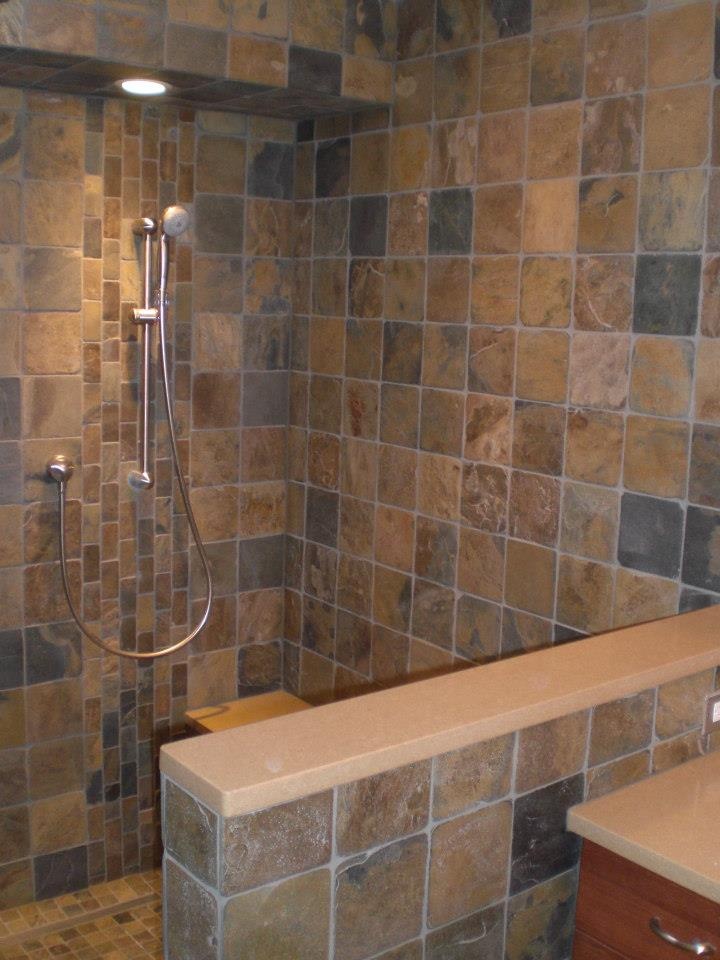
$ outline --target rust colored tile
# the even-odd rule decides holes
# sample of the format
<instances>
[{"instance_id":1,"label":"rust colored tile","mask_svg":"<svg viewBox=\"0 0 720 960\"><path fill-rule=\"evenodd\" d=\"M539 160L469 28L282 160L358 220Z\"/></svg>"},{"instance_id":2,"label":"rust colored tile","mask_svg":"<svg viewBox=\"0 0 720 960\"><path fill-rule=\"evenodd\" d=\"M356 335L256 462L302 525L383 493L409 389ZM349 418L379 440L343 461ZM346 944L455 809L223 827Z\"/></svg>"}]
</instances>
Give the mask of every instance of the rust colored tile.
<instances>
[{"instance_id":1,"label":"rust colored tile","mask_svg":"<svg viewBox=\"0 0 720 960\"><path fill-rule=\"evenodd\" d=\"M428 263L426 317L428 321L466 324L469 310L470 264L469 259L448 257L432 257Z\"/></svg>"},{"instance_id":2,"label":"rust colored tile","mask_svg":"<svg viewBox=\"0 0 720 960\"><path fill-rule=\"evenodd\" d=\"M583 124L582 175L613 174L638 171L640 159L643 101L641 95L600 100L586 104Z\"/></svg>"},{"instance_id":3,"label":"rust colored tile","mask_svg":"<svg viewBox=\"0 0 720 960\"><path fill-rule=\"evenodd\" d=\"M461 466L459 460L436 454L420 453L417 466L417 481L418 485L417 506L422 513L442 519L453 520L458 519L461 482ZM413 454L413 476L415 471ZM403 487L407 490L407 483ZM414 499L414 485L412 489Z\"/></svg>"},{"instance_id":4,"label":"rust colored tile","mask_svg":"<svg viewBox=\"0 0 720 960\"><path fill-rule=\"evenodd\" d=\"M570 307L572 284L572 261L568 258L544 257L527 257L523 262L521 284L520 319L525 326L567 327L570 322Z\"/></svg>"},{"instance_id":5,"label":"rust colored tile","mask_svg":"<svg viewBox=\"0 0 720 960\"><path fill-rule=\"evenodd\" d=\"M336 879L335 949L339 960L359 960L370 952L374 954L416 936L421 929L427 846L426 837L412 837L380 849L358 864L351 861L339 867Z\"/></svg>"},{"instance_id":6,"label":"rust colored tile","mask_svg":"<svg viewBox=\"0 0 720 960\"><path fill-rule=\"evenodd\" d=\"M552 547L557 541L560 510L560 483L556 479L513 471L510 490L508 531L510 535Z\"/></svg>"},{"instance_id":7,"label":"rust colored tile","mask_svg":"<svg viewBox=\"0 0 720 960\"><path fill-rule=\"evenodd\" d=\"M477 137L477 182L482 184L518 180L524 176L525 158L526 118L523 110L512 113L505 113L500 116L490 114L478 120Z\"/></svg>"},{"instance_id":8,"label":"rust colored tile","mask_svg":"<svg viewBox=\"0 0 720 960\"><path fill-rule=\"evenodd\" d=\"M461 526L458 559L458 587L470 593L494 600L502 600L505 556L505 541L500 537Z\"/></svg>"},{"instance_id":9,"label":"rust colored tile","mask_svg":"<svg viewBox=\"0 0 720 960\"><path fill-rule=\"evenodd\" d=\"M512 421L513 407L511 399L481 394L468 394L466 399L464 455L466 459L505 464L509 463L512 438Z\"/></svg>"},{"instance_id":10,"label":"rust colored tile","mask_svg":"<svg viewBox=\"0 0 720 960\"><path fill-rule=\"evenodd\" d=\"M426 126L400 128L392 131L390 143L390 176L389 181L391 191L401 191L416 190L428 186L430 181L431 139L430 128Z\"/></svg>"},{"instance_id":11,"label":"rust colored tile","mask_svg":"<svg viewBox=\"0 0 720 960\"><path fill-rule=\"evenodd\" d=\"M339 788L336 826L338 851L341 856L367 849L422 829L427 822L429 812L430 774L430 762L423 762L357 781Z\"/></svg>"},{"instance_id":12,"label":"rust colored tile","mask_svg":"<svg viewBox=\"0 0 720 960\"><path fill-rule=\"evenodd\" d=\"M578 102L532 111L530 115L528 137L528 156L527 173L530 178L539 179L554 177L565 177L577 175L580 155L580 130L582 122L582 106Z\"/></svg>"},{"instance_id":13,"label":"rust colored tile","mask_svg":"<svg viewBox=\"0 0 720 960\"><path fill-rule=\"evenodd\" d=\"M635 244L637 217L637 179L633 177L616 177L581 181L578 238L578 248L580 252L618 252L634 250Z\"/></svg>"},{"instance_id":14,"label":"rust colored tile","mask_svg":"<svg viewBox=\"0 0 720 960\"><path fill-rule=\"evenodd\" d=\"M528 184L525 199L525 210L523 228L523 249L529 253L550 253L571 251L575 249L578 214L578 201L576 181L569 179L535 181Z\"/></svg>"},{"instance_id":15,"label":"rust colored tile","mask_svg":"<svg viewBox=\"0 0 720 960\"><path fill-rule=\"evenodd\" d=\"M654 691L645 691L641 693L601 705L593 710L590 743L589 763L593 765L604 763L626 754L630 754L649 745L653 731L653 717L655 702Z\"/></svg>"},{"instance_id":16,"label":"rust colored tile","mask_svg":"<svg viewBox=\"0 0 720 960\"><path fill-rule=\"evenodd\" d=\"M713 17L712 4L708 2L688 4L676 9L655 11L649 16L648 53L648 82L651 87L675 85L706 79L711 72L713 53Z\"/></svg>"},{"instance_id":17,"label":"rust colored tile","mask_svg":"<svg viewBox=\"0 0 720 960\"><path fill-rule=\"evenodd\" d=\"M507 547L505 586L505 594L506 602L521 609L544 616L552 615L555 586L555 561L553 551L540 546L509 539Z\"/></svg>"},{"instance_id":18,"label":"rust colored tile","mask_svg":"<svg viewBox=\"0 0 720 960\"><path fill-rule=\"evenodd\" d=\"M575 100L581 96L583 84L583 61L585 41L584 29L570 28L548 34L535 36L532 45L531 102L534 106L562 101Z\"/></svg>"},{"instance_id":19,"label":"rust colored tile","mask_svg":"<svg viewBox=\"0 0 720 960\"><path fill-rule=\"evenodd\" d=\"M576 555L609 562L613 560L615 554L619 517L619 496L617 492L575 483L567 483L564 490L560 547L566 552Z\"/></svg>"},{"instance_id":20,"label":"rust colored tile","mask_svg":"<svg viewBox=\"0 0 720 960\"><path fill-rule=\"evenodd\" d=\"M646 97L645 121L644 168L650 170L668 168L697 166L706 161L708 154L708 124L710 109L710 91L706 85L677 89L650 91Z\"/></svg>"},{"instance_id":21,"label":"rust colored tile","mask_svg":"<svg viewBox=\"0 0 720 960\"><path fill-rule=\"evenodd\" d=\"M570 402L579 406L619 409L624 407L628 395L630 336L599 333L578 333L573 337L570 361Z\"/></svg>"},{"instance_id":22,"label":"rust colored tile","mask_svg":"<svg viewBox=\"0 0 720 960\"><path fill-rule=\"evenodd\" d=\"M527 37L516 37L502 43L486 45L482 52L480 106L483 113L510 110L527 105L529 96L530 62L530 44Z\"/></svg>"},{"instance_id":23,"label":"rust colored tile","mask_svg":"<svg viewBox=\"0 0 720 960\"><path fill-rule=\"evenodd\" d=\"M625 486L630 489L663 497L681 498L685 497L688 461L689 425L685 423L640 416L630 416L627 421L623 478Z\"/></svg>"},{"instance_id":24,"label":"rust colored tile","mask_svg":"<svg viewBox=\"0 0 720 960\"><path fill-rule=\"evenodd\" d=\"M506 888L511 827L511 804L498 803L473 813L449 821L433 830L430 866L430 883L428 909L430 924L436 926L465 915L503 896Z\"/></svg>"},{"instance_id":25,"label":"rust colored tile","mask_svg":"<svg viewBox=\"0 0 720 960\"><path fill-rule=\"evenodd\" d=\"M474 252L488 254L514 253L520 250L523 194L523 189L520 183L479 188L475 193L474 210Z\"/></svg>"},{"instance_id":26,"label":"rust colored tile","mask_svg":"<svg viewBox=\"0 0 720 960\"><path fill-rule=\"evenodd\" d=\"M591 331L607 331L624 332L630 329L632 318L634 265L632 257L615 256L611 257L583 257L578 259L576 266L576 279L573 310L576 329Z\"/></svg>"},{"instance_id":27,"label":"rust colored tile","mask_svg":"<svg viewBox=\"0 0 720 960\"><path fill-rule=\"evenodd\" d=\"M436 759L433 792L433 816L438 819L452 817L479 803L490 803L505 796L510 788L514 736L507 735L443 755Z\"/></svg>"},{"instance_id":28,"label":"rust colored tile","mask_svg":"<svg viewBox=\"0 0 720 960\"><path fill-rule=\"evenodd\" d=\"M473 392L510 395L513 391L514 368L516 335L514 330L498 329L479 327L470 330L469 341L468 374L468 388Z\"/></svg>"},{"instance_id":29,"label":"rust colored tile","mask_svg":"<svg viewBox=\"0 0 720 960\"><path fill-rule=\"evenodd\" d=\"M661 416L680 417L688 413L694 362L694 349L689 341L649 336L637 338L633 352L630 394L630 407L637 412Z\"/></svg>"},{"instance_id":30,"label":"rust colored tile","mask_svg":"<svg viewBox=\"0 0 720 960\"><path fill-rule=\"evenodd\" d=\"M472 266L470 315L472 322L493 325L514 325L517 316L519 264L518 257L499 257L497 258L478 258L474 260Z\"/></svg>"},{"instance_id":31,"label":"rust colored tile","mask_svg":"<svg viewBox=\"0 0 720 960\"><path fill-rule=\"evenodd\" d=\"M611 627L612 614L613 568L591 561L561 555L558 572L558 586L557 617L560 622L577 629L591 633L598 633Z\"/></svg>"},{"instance_id":32,"label":"rust colored tile","mask_svg":"<svg viewBox=\"0 0 720 960\"><path fill-rule=\"evenodd\" d=\"M613 94L625 94L640 89L644 84L645 77L647 20L643 17L626 20L614 20L593 24L588 31L585 80L587 96L595 98Z\"/></svg>"},{"instance_id":33,"label":"rust colored tile","mask_svg":"<svg viewBox=\"0 0 720 960\"><path fill-rule=\"evenodd\" d=\"M549 405L524 401L516 401L513 429L513 447L512 462L514 467L559 476L562 472L565 425L565 409Z\"/></svg>"},{"instance_id":34,"label":"rust colored tile","mask_svg":"<svg viewBox=\"0 0 720 960\"><path fill-rule=\"evenodd\" d=\"M518 752L515 779L515 790L522 793L535 789L578 772L584 765L589 721L589 711L581 711L520 731L518 738Z\"/></svg>"},{"instance_id":35,"label":"rust colored tile","mask_svg":"<svg viewBox=\"0 0 720 960\"><path fill-rule=\"evenodd\" d=\"M428 197L425 192L394 195L390 197L388 236L388 253L393 256L418 256L427 252Z\"/></svg>"},{"instance_id":36,"label":"rust colored tile","mask_svg":"<svg viewBox=\"0 0 720 960\"><path fill-rule=\"evenodd\" d=\"M672 581L650 576L644 576L633 571L625 569L618 569L613 616L613 626L620 627L675 615L678 611L679 585Z\"/></svg>"},{"instance_id":37,"label":"rust colored tile","mask_svg":"<svg viewBox=\"0 0 720 960\"><path fill-rule=\"evenodd\" d=\"M516 384L517 396L524 399L561 403L566 399L570 342L566 333L553 331L520 331L518 337Z\"/></svg>"},{"instance_id":38,"label":"rust colored tile","mask_svg":"<svg viewBox=\"0 0 720 960\"><path fill-rule=\"evenodd\" d=\"M623 418L620 414L603 412L594 410L571 410L568 416L566 461L565 468L567 475L577 480L614 486L619 481L622 459L624 428Z\"/></svg>"},{"instance_id":39,"label":"rust colored tile","mask_svg":"<svg viewBox=\"0 0 720 960\"><path fill-rule=\"evenodd\" d=\"M465 464L463 468L461 498L461 516L470 526L493 533L502 533L506 529L508 494L508 476L502 468L477 464Z\"/></svg>"}]
</instances>

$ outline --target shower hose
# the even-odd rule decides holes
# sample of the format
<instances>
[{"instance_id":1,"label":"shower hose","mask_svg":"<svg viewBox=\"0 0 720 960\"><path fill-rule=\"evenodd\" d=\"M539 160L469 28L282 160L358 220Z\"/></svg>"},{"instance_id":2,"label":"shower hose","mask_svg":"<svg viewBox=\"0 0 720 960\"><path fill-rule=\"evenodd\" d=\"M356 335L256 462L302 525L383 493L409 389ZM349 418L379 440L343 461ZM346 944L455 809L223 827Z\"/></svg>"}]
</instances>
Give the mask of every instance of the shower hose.
<instances>
[{"instance_id":1,"label":"shower hose","mask_svg":"<svg viewBox=\"0 0 720 960\"><path fill-rule=\"evenodd\" d=\"M170 382L166 343L166 306L164 292L158 298L158 311L162 390L167 418L170 443L174 469L191 533L198 552L206 583L206 601L203 613L198 623L187 636L175 643L155 651L139 652L124 650L98 637L84 624L78 613L71 593L67 568L66 547L66 504L67 484L72 471L64 457L50 463L49 472L58 485L60 565L64 592L72 617L84 637L103 650L124 658L144 661L151 660L177 652L198 636L207 625L213 601L213 586L208 558L200 534L191 504L187 487L183 474L178 449L170 396Z\"/></svg>"}]
</instances>

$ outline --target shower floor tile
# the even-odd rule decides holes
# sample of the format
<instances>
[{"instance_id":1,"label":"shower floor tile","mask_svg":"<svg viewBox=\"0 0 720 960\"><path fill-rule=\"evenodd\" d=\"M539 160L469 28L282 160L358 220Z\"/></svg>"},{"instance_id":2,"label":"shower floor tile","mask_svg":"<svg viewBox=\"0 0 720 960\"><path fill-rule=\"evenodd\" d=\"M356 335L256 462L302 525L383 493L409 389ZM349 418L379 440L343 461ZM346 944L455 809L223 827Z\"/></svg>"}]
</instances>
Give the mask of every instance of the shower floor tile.
<instances>
[{"instance_id":1,"label":"shower floor tile","mask_svg":"<svg viewBox=\"0 0 720 960\"><path fill-rule=\"evenodd\" d=\"M95 886L77 893L0 912L0 960L148 960L162 960L162 926L161 879L159 870Z\"/></svg>"}]
</instances>

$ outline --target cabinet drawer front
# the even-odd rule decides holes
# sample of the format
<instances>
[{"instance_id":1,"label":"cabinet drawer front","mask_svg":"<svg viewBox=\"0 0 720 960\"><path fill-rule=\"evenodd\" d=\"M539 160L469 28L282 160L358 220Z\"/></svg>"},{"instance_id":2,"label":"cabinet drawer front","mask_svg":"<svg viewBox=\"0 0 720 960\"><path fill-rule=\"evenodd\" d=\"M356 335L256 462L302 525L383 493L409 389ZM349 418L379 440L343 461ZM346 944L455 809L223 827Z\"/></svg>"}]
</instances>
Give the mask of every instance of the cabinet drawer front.
<instances>
[{"instance_id":1,"label":"cabinet drawer front","mask_svg":"<svg viewBox=\"0 0 720 960\"><path fill-rule=\"evenodd\" d=\"M604 851L599 855L591 849L585 849L583 856L576 920L578 930L632 960L678 960L691 954L667 943L651 929L651 921L656 917L664 931L685 942L699 941L713 946L720 960L720 906L695 895Z\"/></svg>"},{"instance_id":2,"label":"cabinet drawer front","mask_svg":"<svg viewBox=\"0 0 720 960\"><path fill-rule=\"evenodd\" d=\"M580 932L576 932L575 936L573 952L573 960L626 960L622 955Z\"/></svg>"}]
</instances>

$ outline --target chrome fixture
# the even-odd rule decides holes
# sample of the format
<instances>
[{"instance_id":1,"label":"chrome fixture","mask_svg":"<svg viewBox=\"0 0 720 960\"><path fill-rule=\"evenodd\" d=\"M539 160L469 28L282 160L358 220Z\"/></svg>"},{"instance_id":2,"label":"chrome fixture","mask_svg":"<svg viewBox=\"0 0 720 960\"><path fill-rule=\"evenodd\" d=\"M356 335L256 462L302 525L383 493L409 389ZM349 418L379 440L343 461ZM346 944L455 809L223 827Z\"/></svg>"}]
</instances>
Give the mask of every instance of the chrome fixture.
<instances>
[{"instance_id":1,"label":"chrome fixture","mask_svg":"<svg viewBox=\"0 0 720 960\"><path fill-rule=\"evenodd\" d=\"M191 642L207 625L213 601L213 585L209 563L192 508L180 460L170 394L170 379L167 355L167 293L169 262L169 238L178 236L188 228L190 221L189 213L181 206L169 206L160 219L157 271L158 277L157 289L153 292L153 238L158 232L158 223L150 218L144 218L133 223L133 232L142 238L143 262L143 306L133 310L132 321L142 328L142 420L140 469L132 471L128 479L131 486L139 492L153 487L154 479L149 468L149 423L152 332L157 324L159 331L159 354L165 412L167 417L170 444L175 473L192 536L198 552L206 582L206 605L197 626L183 639L160 650L143 653L121 650L92 633L80 618L71 595L66 560L66 502L67 486L74 472L74 464L63 454L56 455L47 465L48 476L58 484L60 561L63 587L70 612L83 636L106 651L128 659L149 660L176 652Z\"/></svg>"},{"instance_id":2,"label":"chrome fixture","mask_svg":"<svg viewBox=\"0 0 720 960\"><path fill-rule=\"evenodd\" d=\"M649 922L649 926L652 932L662 940L669 945L698 957L714 955L716 952L715 947L710 943L696 939L691 941L682 940L662 928L661 922L658 917L653 917Z\"/></svg>"}]
</instances>

